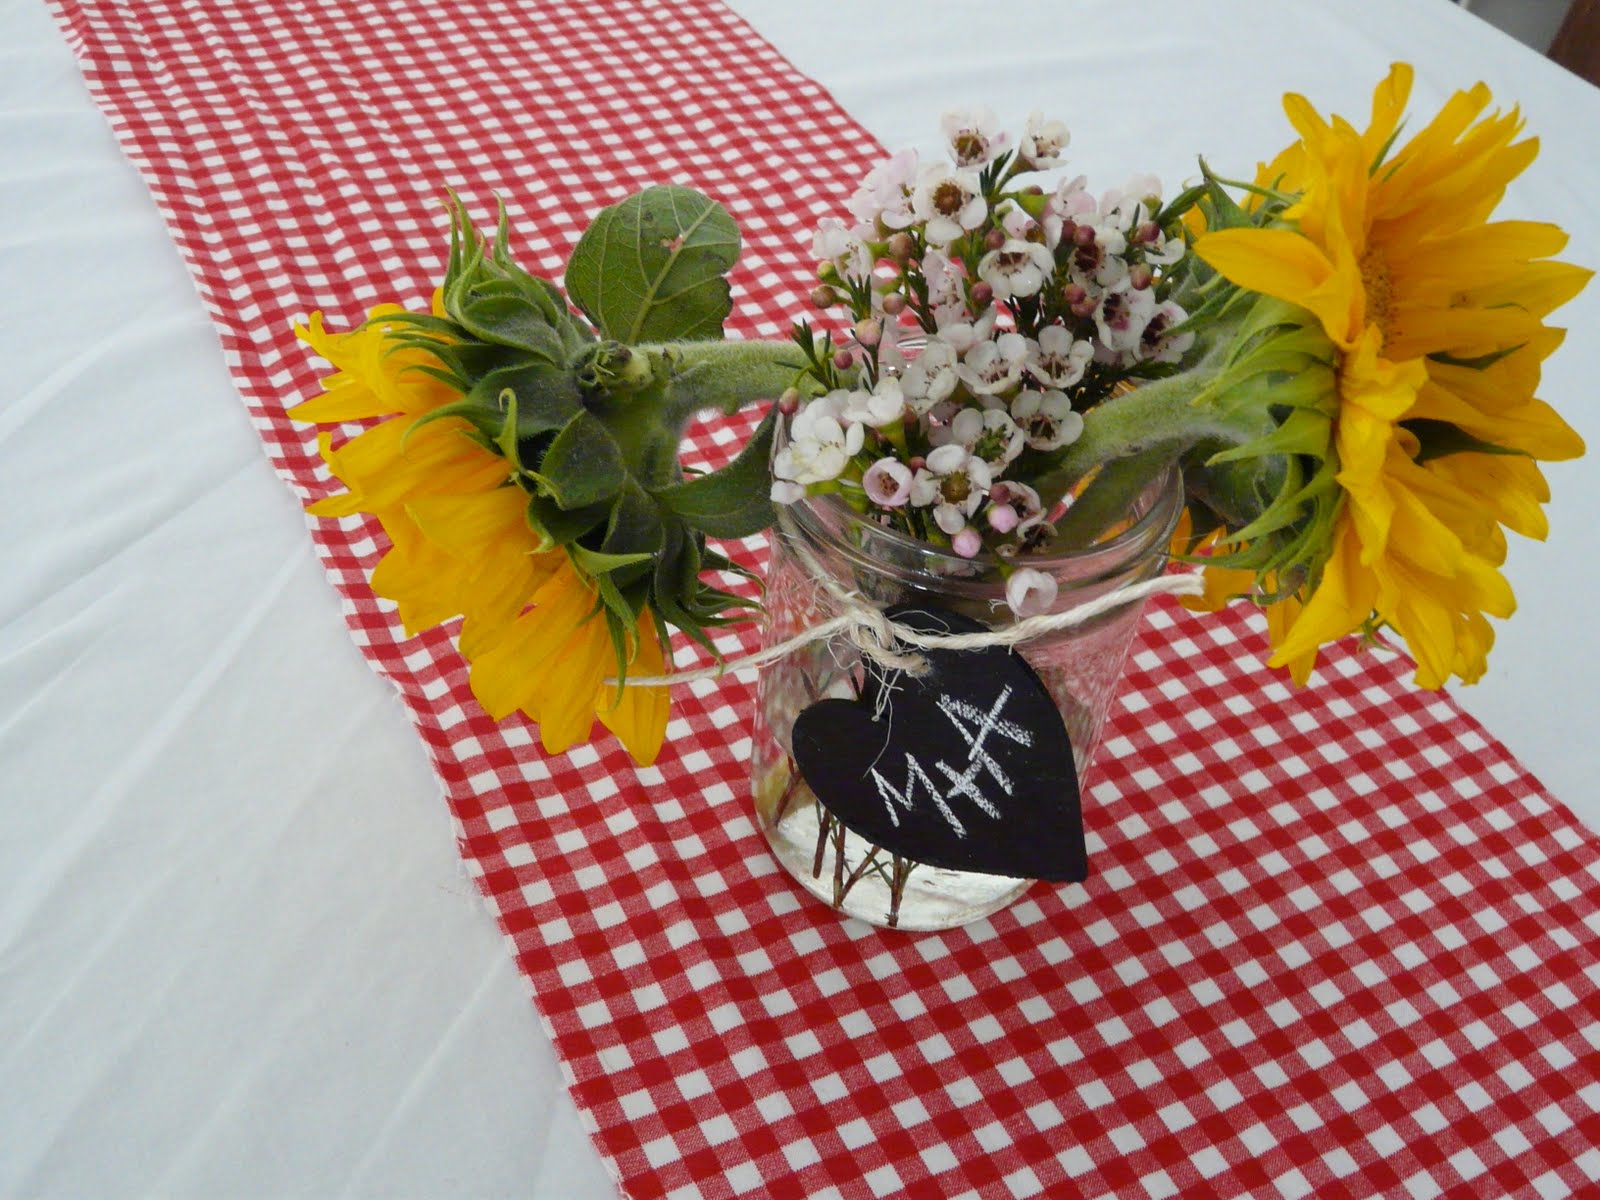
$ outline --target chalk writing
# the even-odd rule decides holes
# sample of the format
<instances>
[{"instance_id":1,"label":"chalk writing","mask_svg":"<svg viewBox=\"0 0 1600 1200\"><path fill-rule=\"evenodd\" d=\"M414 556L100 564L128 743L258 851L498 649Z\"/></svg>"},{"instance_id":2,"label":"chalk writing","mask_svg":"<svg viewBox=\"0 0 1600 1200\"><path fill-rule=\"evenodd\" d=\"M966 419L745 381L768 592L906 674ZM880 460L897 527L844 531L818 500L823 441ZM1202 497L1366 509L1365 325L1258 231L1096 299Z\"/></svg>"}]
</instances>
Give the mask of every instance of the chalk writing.
<instances>
[{"instance_id":1,"label":"chalk writing","mask_svg":"<svg viewBox=\"0 0 1600 1200\"><path fill-rule=\"evenodd\" d=\"M903 789L897 789L874 767L870 774L894 826L900 825L896 804L912 812L919 784L958 837L966 837L966 827L948 803L952 797L962 796L991 818L999 819L1002 813L983 791L984 772L1008 799L1014 791L1012 781L984 744L994 734L1026 748L1033 746L1033 736L1023 726L1002 717L1012 691L1009 684L1004 687L987 712L960 698L940 693L936 706L966 743L966 763L960 771L941 758L934 762L934 768L948 780L948 787L941 791L914 754L905 751L906 781Z\"/></svg>"}]
</instances>

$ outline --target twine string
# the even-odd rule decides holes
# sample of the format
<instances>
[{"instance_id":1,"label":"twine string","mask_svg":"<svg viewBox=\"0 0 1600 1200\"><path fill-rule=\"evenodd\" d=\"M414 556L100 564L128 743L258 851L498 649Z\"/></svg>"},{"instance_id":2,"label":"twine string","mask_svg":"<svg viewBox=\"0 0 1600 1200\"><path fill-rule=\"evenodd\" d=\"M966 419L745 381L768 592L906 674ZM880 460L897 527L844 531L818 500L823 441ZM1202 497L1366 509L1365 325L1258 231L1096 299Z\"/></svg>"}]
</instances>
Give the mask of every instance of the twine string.
<instances>
[{"instance_id":1,"label":"twine string","mask_svg":"<svg viewBox=\"0 0 1600 1200\"><path fill-rule=\"evenodd\" d=\"M758 651L706 667L660 675L628 677L627 686L670 686L720 678L737 671L762 666L812 645L841 635L885 671L921 676L929 669L926 657L917 651L959 651L999 646L1012 647L1078 627L1103 614L1155 595L1198 595L1205 590L1201 572L1166 574L1118 588L1066 610L1027 617L1007 626L975 633L926 633L890 619L883 609L856 590L844 588L803 546L793 546L794 553L840 608L838 615ZM607 678L606 685L616 685L616 678Z\"/></svg>"}]
</instances>

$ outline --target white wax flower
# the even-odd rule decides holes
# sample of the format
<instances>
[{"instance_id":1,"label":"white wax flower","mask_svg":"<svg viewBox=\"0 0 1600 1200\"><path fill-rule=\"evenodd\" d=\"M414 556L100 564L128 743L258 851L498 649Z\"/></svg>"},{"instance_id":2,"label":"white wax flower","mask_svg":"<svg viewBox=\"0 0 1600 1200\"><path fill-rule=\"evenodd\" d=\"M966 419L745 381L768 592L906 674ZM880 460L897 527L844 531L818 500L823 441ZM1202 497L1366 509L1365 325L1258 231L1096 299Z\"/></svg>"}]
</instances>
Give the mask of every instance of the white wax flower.
<instances>
[{"instance_id":1,"label":"white wax flower","mask_svg":"<svg viewBox=\"0 0 1600 1200\"><path fill-rule=\"evenodd\" d=\"M989 212L978 178L973 172L936 164L923 170L912 193L912 209L917 218L925 223L924 234L929 245L942 247L983 224Z\"/></svg>"},{"instance_id":2,"label":"white wax flower","mask_svg":"<svg viewBox=\"0 0 1600 1200\"><path fill-rule=\"evenodd\" d=\"M942 251L936 248L929 248L922 257L922 273L928 285L927 307L933 316L936 328L942 329L949 324L970 320L966 299L964 270L959 260L952 260Z\"/></svg>"},{"instance_id":3,"label":"white wax flower","mask_svg":"<svg viewBox=\"0 0 1600 1200\"><path fill-rule=\"evenodd\" d=\"M1123 188L1110 190L1102 195L1099 205L1099 224L1127 233L1144 221L1152 218L1160 210L1162 186L1158 178L1150 174L1140 174L1130 178Z\"/></svg>"},{"instance_id":4,"label":"white wax flower","mask_svg":"<svg viewBox=\"0 0 1600 1200\"><path fill-rule=\"evenodd\" d=\"M1034 528L1044 522L1045 514L1040 496L1037 491L1030 486L1016 481L1007 481L1008 502L1017 508L1022 518L1017 530L1019 536L1029 533Z\"/></svg>"},{"instance_id":5,"label":"white wax flower","mask_svg":"<svg viewBox=\"0 0 1600 1200\"><path fill-rule=\"evenodd\" d=\"M992 305L975 321L963 314L963 318L946 324L940 324L937 335L960 354L967 354L974 346L989 340L996 323L998 311Z\"/></svg>"},{"instance_id":6,"label":"white wax flower","mask_svg":"<svg viewBox=\"0 0 1600 1200\"><path fill-rule=\"evenodd\" d=\"M937 336L929 339L920 354L908 364L900 380L902 393L913 411L922 416L951 395L959 381L957 373L958 360L956 349Z\"/></svg>"},{"instance_id":7,"label":"white wax flower","mask_svg":"<svg viewBox=\"0 0 1600 1200\"><path fill-rule=\"evenodd\" d=\"M848 229L839 218L823 218L814 237L813 252L817 258L833 262L842 278L855 282L863 282L872 274L873 256L859 232Z\"/></svg>"},{"instance_id":8,"label":"white wax flower","mask_svg":"<svg viewBox=\"0 0 1600 1200\"><path fill-rule=\"evenodd\" d=\"M1021 159L1029 166L1035 169L1046 169L1060 165L1062 152L1070 142L1070 133L1065 124L1058 120L1046 120L1040 110L1033 110L1028 117L1018 152Z\"/></svg>"},{"instance_id":9,"label":"white wax flower","mask_svg":"<svg viewBox=\"0 0 1600 1200\"><path fill-rule=\"evenodd\" d=\"M1008 390L1019 383L1028 352L1027 339L1019 334L1008 332L991 341L980 342L967 352L958 373L971 392L977 396L994 395Z\"/></svg>"},{"instance_id":10,"label":"white wax flower","mask_svg":"<svg viewBox=\"0 0 1600 1200\"><path fill-rule=\"evenodd\" d=\"M1126 279L1128 273L1126 236L1112 225L1081 220L1077 222L1080 229L1086 227L1094 231L1095 241L1086 246L1079 245L1073 251L1068 272L1072 280L1092 292L1114 286Z\"/></svg>"},{"instance_id":11,"label":"white wax flower","mask_svg":"<svg viewBox=\"0 0 1600 1200\"><path fill-rule=\"evenodd\" d=\"M873 503L886 508L904 506L910 498L913 474L910 468L893 458L883 458L872 464L864 474L862 483L867 496Z\"/></svg>"},{"instance_id":12,"label":"white wax flower","mask_svg":"<svg viewBox=\"0 0 1600 1200\"><path fill-rule=\"evenodd\" d=\"M860 424L844 423L841 419L848 394L841 389L817 398L797 412L791 422L789 443L774 457L773 474L780 480L803 484L822 483L839 477L852 457L860 450L864 440L864 429Z\"/></svg>"},{"instance_id":13,"label":"white wax flower","mask_svg":"<svg viewBox=\"0 0 1600 1200\"><path fill-rule=\"evenodd\" d=\"M1179 363L1196 339L1192 330L1174 334L1167 332L1188 319L1188 313L1174 301L1168 300L1156 306L1141 335L1140 355L1144 360L1165 363Z\"/></svg>"},{"instance_id":14,"label":"white wax flower","mask_svg":"<svg viewBox=\"0 0 1600 1200\"><path fill-rule=\"evenodd\" d=\"M1072 443L1081 436L1084 424L1082 416L1073 410L1069 398L1062 392L1053 390L1044 392L1024 390L1011 403L1011 415L1024 433L1027 445L1035 450L1051 451Z\"/></svg>"},{"instance_id":15,"label":"white wax flower","mask_svg":"<svg viewBox=\"0 0 1600 1200\"><path fill-rule=\"evenodd\" d=\"M932 506L935 522L942 531L952 536L965 527L967 520L981 505L992 483L992 475L987 464L959 444L950 443L933 449L927 456L925 467L917 471L912 481L909 498L912 505L920 507Z\"/></svg>"},{"instance_id":16,"label":"white wax flower","mask_svg":"<svg viewBox=\"0 0 1600 1200\"><path fill-rule=\"evenodd\" d=\"M918 156L914 150L902 150L873 168L847 204L848 209L857 220L868 226L878 223L891 230L903 229L914 223L915 218L911 209L909 192L919 169Z\"/></svg>"},{"instance_id":17,"label":"white wax flower","mask_svg":"<svg viewBox=\"0 0 1600 1200\"><path fill-rule=\"evenodd\" d=\"M956 414L949 428L950 441L960 445L987 464L993 474L998 475L1020 455L1026 443L1023 431L1004 410L994 409L981 410L966 408Z\"/></svg>"},{"instance_id":18,"label":"white wax flower","mask_svg":"<svg viewBox=\"0 0 1600 1200\"><path fill-rule=\"evenodd\" d=\"M1101 343L1112 352L1135 351L1139 346L1146 327L1155 313L1156 301L1150 289L1133 289L1126 279L1104 293L1093 315Z\"/></svg>"},{"instance_id":19,"label":"white wax flower","mask_svg":"<svg viewBox=\"0 0 1600 1200\"><path fill-rule=\"evenodd\" d=\"M980 278L991 285L997 299L1024 298L1037 294L1054 271L1054 259L1048 247L1042 244L1013 238L1008 240L998 249L989 252L980 259L977 270Z\"/></svg>"},{"instance_id":20,"label":"white wax flower","mask_svg":"<svg viewBox=\"0 0 1600 1200\"><path fill-rule=\"evenodd\" d=\"M801 484L786 479L773 479L770 490L770 498L773 503L786 505L795 503L806 495L806 488Z\"/></svg>"},{"instance_id":21,"label":"white wax flower","mask_svg":"<svg viewBox=\"0 0 1600 1200\"><path fill-rule=\"evenodd\" d=\"M1028 375L1038 382L1053 388L1071 387L1080 382L1093 355L1092 343L1084 339L1074 339L1070 331L1060 325L1052 325L1041 331L1037 342L1031 346L1025 369Z\"/></svg>"},{"instance_id":22,"label":"white wax flower","mask_svg":"<svg viewBox=\"0 0 1600 1200\"><path fill-rule=\"evenodd\" d=\"M985 106L970 110L948 110L941 116L941 128L949 144L957 165L962 167L979 166L989 162L999 155L1009 140L1009 135L999 130L997 117L993 111Z\"/></svg>"},{"instance_id":23,"label":"white wax flower","mask_svg":"<svg viewBox=\"0 0 1600 1200\"><path fill-rule=\"evenodd\" d=\"M1013 571L1006 583L1006 599L1009 606L1019 619L1049 612L1054 605L1058 595L1058 586L1054 578L1036 569L1024 567Z\"/></svg>"},{"instance_id":24,"label":"white wax flower","mask_svg":"<svg viewBox=\"0 0 1600 1200\"><path fill-rule=\"evenodd\" d=\"M906 407L901 381L890 376L879 380L870 391L857 389L848 393L842 415L844 421L873 428L883 428L902 421Z\"/></svg>"}]
</instances>

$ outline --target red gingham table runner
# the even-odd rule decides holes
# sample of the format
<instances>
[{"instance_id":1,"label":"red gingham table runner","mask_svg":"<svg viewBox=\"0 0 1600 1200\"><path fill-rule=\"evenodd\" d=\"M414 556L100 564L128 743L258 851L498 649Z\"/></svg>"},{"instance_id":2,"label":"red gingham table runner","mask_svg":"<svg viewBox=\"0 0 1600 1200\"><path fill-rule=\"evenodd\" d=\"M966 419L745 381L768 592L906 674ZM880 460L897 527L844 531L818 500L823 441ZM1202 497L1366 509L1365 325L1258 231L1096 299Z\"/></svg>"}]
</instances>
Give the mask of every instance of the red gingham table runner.
<instances>
[{"instance_id":1,"label":"red gingham table runner","mask_svg":"<svg viewBox=\"0 0 1600 1200\"><path fill-rule=\"evenodd\" d=\"M443 632L406 640L363 581L382 549L378 529L357 519L315 524L313 534L355 640L402 694L461 828L461 851L512 942L594 1142L630 1197L666 1196L1461 1196L1594 1194L1600 1175L1600 863L1596 839L1448 698L1415 693L1399 659L1333 652L1312 689L1293 692L1260 668L1260 635L1241 614L1202 619L1154 605L1135 649L1086 804L1093 875L1084 886L1038 887L1015 908L959 933L907 937L840 920L785 881L747 812L749 677L678 689L669 746L654 769L636 769L612 740L542 759L524 725L494 726L471 701L462 664ZM482 215L503 191L529 268L555 274L592 210L650 182L684 182L719 197L744 230L733 333L781 335L809 287L809 228L839 205L881 151L829 98L713 0L667 4L226 0L52 0L55 13L125 150L143 173L215 319L232 373L275 467L302 498L327 492L310 430L285 420L284 407L315 390L319 370L291 338L290 321L320 307L341 328L382 299L421 305L442 269L440 191L454 185ZM704 431L695 452L719 459L749 427L742 421Z\"/></svg>"}]
</instances>

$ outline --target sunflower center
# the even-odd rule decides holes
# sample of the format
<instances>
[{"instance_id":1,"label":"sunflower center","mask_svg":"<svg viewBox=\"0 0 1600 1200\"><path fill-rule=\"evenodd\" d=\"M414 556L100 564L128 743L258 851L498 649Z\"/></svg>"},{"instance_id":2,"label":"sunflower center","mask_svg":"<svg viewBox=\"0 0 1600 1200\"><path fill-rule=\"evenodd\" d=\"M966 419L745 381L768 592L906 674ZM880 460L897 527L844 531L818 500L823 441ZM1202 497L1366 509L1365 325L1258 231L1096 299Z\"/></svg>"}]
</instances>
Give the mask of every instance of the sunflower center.
<instances>
[{"instance_id":1,"label":"sunflower center","mask_svg":"<svg viewBox=\"0 0 1600 1200\"><path fill-rule=\"evenodd\" d=\"M1368 323L1377 325L1382 333L1386 345L1390 337L1393 308L1392 288L1389 267L1383 254L1377 248L1369 248L1359 262L1366 302L1366 318Z\"/></svg>"}]
</instances>

